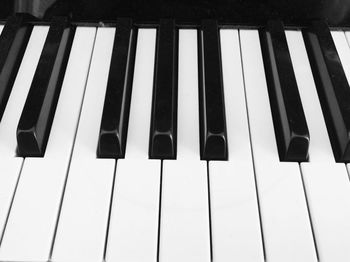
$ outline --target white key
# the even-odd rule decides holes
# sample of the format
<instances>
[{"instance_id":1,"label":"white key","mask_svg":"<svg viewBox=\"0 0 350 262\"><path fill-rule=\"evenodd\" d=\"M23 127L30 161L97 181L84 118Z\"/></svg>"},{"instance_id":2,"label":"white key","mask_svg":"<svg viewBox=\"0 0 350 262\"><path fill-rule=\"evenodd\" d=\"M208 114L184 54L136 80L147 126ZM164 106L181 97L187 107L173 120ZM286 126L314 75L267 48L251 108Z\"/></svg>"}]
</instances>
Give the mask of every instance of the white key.
<instances>
[{"instance_id":1,"label":"white key","mask_svg":"<svg viewBox=\"0 0 350 262\"><path fill-rule=\"evenodd\" d=\"M350 83L350 50L349 46L350 32L336 31L332 31L331 33L334 42L344 70L348 83ZM350 165L348 164L347 163L347 167L350 175Z\"/></svg>"},{"instance_id":2,"label":"white key","mask_svg":"<svg viewBox=\"0 0 350 262\"><path fill-rule=\"evenodd\" d=\"M350 83L349 78L350 80L349 71L348 73L349 67L349 62L345 63L345 62L343 63L344 58L343 60L341 60L343 64L344 71L346 71L346 75L349 83ZM350 32L348 31L346 31L345 34L348 45L350 48ZM347 168L349 176L350 179L350 164L347 164ZM345 60L349 61L349 53L348 51L346 55L347 57L347 59Z\"/></svg>"},{"instance_id":3,"label":"white key","mask_svg":"<svg viewBox=\"0 0 350 262\"><path fill-rule=\"evenodd\" d=\"M262 58L258 31L254 30L240 30L243 66L249 118L253 153L261 212L261 217L264 236L266 256L266 261L315 261L317 260L304 192L299 167L297 163L283 163L279 161L271 114Z\"/></svg>"},{"instance_id":4,"label":"white key","mask_svg":"<svg viewBox=\"0 0 350 262\"><path fill-rule=\"evenodd\" d=\"M200 161L199 146L198 94L197 36L197 31L193 30L180 30L179 34L178 111L178 135L177 160L163 160L162 197L161 212L159 260L168 262L175 261L189 261L193 262L198 261L202 262L206 261L210 261L210 241L209 218L207 172L207 166L205 161Z\"/></svg>"},{"instance_id":5,"label":"white key","mask_svg":"<svg viewBox=\"0 0 350 262\"><path fill-rule=\"evenodd\" d=\"M301 167L315 236L320 261L350 261L350 251L347 244L350 240L350 186L345 165L340 163L335 163L328 135L316 89L301 32L296 31L292 32L287 32L287 38L301 98L310 134L310 144L309 149L310 161L307 163L301 163ZM341 43L346 44L345 35L336 33L334 39L338 48Z\"/></svg>"},{"instance_id":6,"label":"white key","mask_svg":"<svg viewBox=\"0 0 350 262\"><path fill-rule=\"evenodd\" d=\"M0 25L0 35L4 27L4 25Z\"/></svg>"},{"instance_id":7,"label":"white key","mask_svg":"<svg viewBox=\"0 0 350 262\"><path fill-rule=\"evenodd\" d=\"M350 46L350 31L345 31L346 39L349 46Z\"/></svg>"},{"instance_id":8,"label":"white key","mask_svg":"<svg viewBox=\"0 0 350 262\"><path fill-rule=\"evenodd\" d=\"M238 30L221 30L221 45L224 89L225 93L225 104L228 139L229 161L210 161L209 166L212 232L213 256L213 261L263 261L264 259L255 182L249 135L246 106L242 72Z\"/></svg>"},{"instance_id":9,"label":"white key","mask_svg":"<svg viewBox=\"0 0 350 262\"><path fill-rule=\"evenodd\" d=\"M111 159L97 159L96 154L97 144L110 63L115 32L115 28L99 28L97 32L81 114L64 196L61 214L59 219L56 237L53 248L52 261L82 261L86 262L93 261L102 261L104 257L104 251L106 234L109 212L109 208L114 175L115 164L115 160Z\"/></svg>"},{"instance_id":10,"label":"white key","mask_svg":"<svg viewBox=\"0 0 350 262\"><path fill-rule=\"evenodd\" d=\"M339 57L341 61L344 72L349 83L350 77L350 50L348 42L345 33L342 31L331 31L331 34L337 50Z\"/></svg>"},{"instance_id":11,"label":"white key","mask_svg":"<svg viewBox=\"0 0 350 262\"><path fill-rule=\"evenodd\" d=\"M155 47L156 29L140 29L138 33L138 39L131 101L129 123L125 159L118 160L117 164L114 194L111 214L107 248L106 261L121 261L125 262L132 261L156 261L157 253L159 200L161 160L148 160L149 129L151 113L153 82L153 72L155 53Z\"/></svg>"},{"instance_id":12,"label":"white key","mask_svg":"<svg viewBox=\"0 0 350 262\"><path fill-rule=\"evenodd\" d=\"M0 124L0 158L1 160L0 171L0 235L2 236L8 213L19 176L23 161L24 158L16 157L16 146L17 148L16 131L17 127L30 85L45 41L48 30L48 27L44 26L35 26L33 30L25 52L11 93Z\"/></svg>"},{"instance_id":13,"label":"white key","mask_svg":"<svg viewBox=\"0 0 350 262\"><path fill-rule=\"evenodd\" d=\"M77 27L64 80L45 154L44 158L26 158L24 164L4 236L0 251L0 260L28 261L49 261L50 252L66 177L72 149L87 76L96 32L96 28Z\"/></svg>"}]
</instances>

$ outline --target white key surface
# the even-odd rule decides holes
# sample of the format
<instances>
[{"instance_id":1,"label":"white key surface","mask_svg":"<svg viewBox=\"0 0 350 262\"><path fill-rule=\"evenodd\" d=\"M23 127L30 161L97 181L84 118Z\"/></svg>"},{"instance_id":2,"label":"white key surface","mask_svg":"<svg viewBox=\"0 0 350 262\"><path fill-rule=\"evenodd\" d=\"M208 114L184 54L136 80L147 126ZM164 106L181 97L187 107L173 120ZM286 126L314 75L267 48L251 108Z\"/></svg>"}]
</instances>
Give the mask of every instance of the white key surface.
<instances>
[{"instance_id":1,"label":"white key surface","mask_svg":"<svg viewBox=\"0 0 350 262\"><path fill-rule=\"evenodd\" d=\"M349 83L350 77L350 50L349 46L348 41L344 32L345 31L331 31L331 34L338 53L345 75Z\"/></svg>"},{"instance_id":2,"label":"white key surface","mask_svg":"<svg viewBox=\"0 0 350 262\"><path fill-rule=\"evenodd\" d=\"M332 31L331 33L339 55L348 83L350 83L350 41L349 43L350 36L350 32L336 31ZM348 172L350 175L350 166L348 163L347 166Z\"/></svg>"},{"instance_id":3,"label":"white key surface","mask_svg":"<svg viewBox=\"0 0 350 262\"><path fill-rule=\"evenodd\" d=\"M301 169L304 180L307 197L318 251L319 261L346 261L350 260L350 251L347 244L350 240L350 185L346 170L345 165L340 163L335 163L328 135L316 89L301 32L295 31L287 31L287 39L295 72L301 98L310 134L310 144L309 149L310 161L306 163L301 163ZM333 34L335 42L339 40L344 43L345 37L343 33L339 34ZM337 48L342 43L336 43Z\"/></svg>"},{"instance_id":4,"label":"white key surface","mask_svg":"<svg viewBox=\"0 0 350 262\"><path fill-rule=\"evenodd\" d=\"M178 108L178 139L177 160L163 160L162 194L159 253L159 261L189 261L193 262L198 261L210 261L210 239L208 195L207 166L205 161L200 161L199 150L198 94L197 31L193 30L180 30L179 35Z\"/></svg>"},{"instance_id":5,"label":"white key surface","mask_svg":"<svg viewBox=\"0 0 350 262\"><path fill-rule=\"evenodd\" d=\"M179 30L178 73L178 109L177 144L177 160L192 160L197 161L200 159L199 124L198 99L198 85L197 42L196 32L191 30Z\"/></svg>"},{"instance_id":6,"label":"white key surface","mask_svg":"<svg viewBox=\"0 0 350 262\"><path fill-rule=\"evenodd\" d=\"M149 129L151 113L155 51L156 29L140 29L138 33L135 67L131 100L129 122L125 159L119 159L117 162L115 183L107 246L106 261L156 261L157 255L159 200L161 165L161 160L148 160L148 153Z\"/></svg>"},{"instance_id":7,"label":"white key surface","mask_svg":"<svg viewBox=\"0 0 350 262\"><path fill-rule=\"evenodd\" d=\"M4 25L0 25L0 34L1 34L4 27Z\"/></svg>"},{"instance_id":8,"label":"white key surface","mask_svg":"<svg viewBox=\"0 0 350 262\"><path fill-rule=\"evenodd\" d=\"M156 29L141 30L140 28L138 39L135 64L132 95L130 108L127 141L125 157L127 159L131 158L148 159L149 134L149 129L151 118L152 97L155 54L155 45Z\"/></svg>"},{"instance_id":9,"label":"white key surface","mask_svg":"<svg viewBox=\"0 0 350 262\"><path fill-rule=\"evenodd\" d=\"M213 261L263 261L264 258L260 225L253 164L252 160L244 90L240 51L239 39L237 30L220 30L224 90L225 96L225 103L229 157L228 161L209 161L209 167L212 235L213 249Z\"/></svg>"},{"instance_id":10,"label":"white key surface","mask_svg":"<svg viewBox=\"0 0 350 262\"><path fill-rule=\"evenodd\" d=\"M35 26L33 30L30 38L14 83L13 87L0 124L0 158L1 156L0 177L0 234L2 237L4 227L7 219L8 213L20 173L23 161L24 158L16 157L16 146L17 148L16 131L21 114L30 86L46 37L48 30L48 26Z\"/></svg>"},{"instance_id":11,"label":"white key surface","mask_svg":"<svg viewBox=\"0 0 350 262\"><path fill-rule=\"evenodd\" d=\"M56 237L53 248L52 261L75 261L82 261L86 262L93 261L102 261L104 258L104 252L110 201L113 183L115 164L115 160L111 159L96 159L96 150L105 94L111 57L115 32L115 28L99 28L97 31L93 53L77 133L63 201L62 208L58 224Z\"/></svg>"},{"instance_id":12,"label":"white key surface","mask_svg":"<svg viewBox=\"0 0 350 262\"><path fill-rule=\"evenodd\" d=\"M266 261L304 261L308 262L317 260L304 192L298 164L294 163L280 162L278 155L268 95L262 58L258 31L254 30L241 30L240 34L243 66L250 128L255 169L257 183L266 256Z\"/></svg>"},{"instance_id":13,"label":"white key surface","mask_svg":"<svg viewBox=\"0 0 350 262\"><path fill-rule=\"evenodd\" d=\"M87 76L96 32L96 28L77 27L60 95L44 158L26 158L22 169L21 176L17 189L0 251L0 260L29 261L47 261L49 258L60 205L71 154Z\"/></svg>"},{"instance_id":14,"label":"white key surface","mask_svg":"<svg viewBox=\"0 0 350 262\"><path fill-rule=\"evenodd\" d=\"M107 246L106 261L156 261L157 251L159 202L160 172L160 160L134 160L118 160L117 166L112 209Z\"/></svg>"},{"instance_id":15,"label":"white key surface","mask_svg":"<svg viewBox=\"0 0 350 262\"><path fill-rule=\"evenodd\" d=\"M350 49L350 32L348 31L346 31L345 33L346 39L349 47ZM349 176L350 179L350 165L348 164L347 163L347 168ZM344 70L347 70L345 71L349 70L348 65L349 67L349 63L346 63L346 69L344 66ZM346 77L347 75L348 83L350 83L349 79L350 79L347 71ZM349 61L349 59L346 60Z\"/></svg>"}]
</instances>

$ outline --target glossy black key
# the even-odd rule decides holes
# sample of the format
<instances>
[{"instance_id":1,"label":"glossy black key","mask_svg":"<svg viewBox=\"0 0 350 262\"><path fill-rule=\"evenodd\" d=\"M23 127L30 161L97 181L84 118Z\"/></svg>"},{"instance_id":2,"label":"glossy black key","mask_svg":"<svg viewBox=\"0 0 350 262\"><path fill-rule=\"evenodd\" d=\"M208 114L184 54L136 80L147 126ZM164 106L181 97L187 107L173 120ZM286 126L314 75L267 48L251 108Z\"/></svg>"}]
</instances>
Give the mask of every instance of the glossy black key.
<instances>
[{"instance_id":1,"label":"glossy black key","mask_svg":"<svg viewBox=\"0 0 350 262\"><path fill-rule=\"evenodd\" d=\"M322 21L314 21L311 26L303 31L303 35L311 66L317 90L326 124L333 150L336 162L350 162L350 88L347 79L329 29L326 23Z\"/></svg>"},{"instance_id":2,"label":"glossy black key","mask_svg":"<svg viewBox=\"0 0 350 262\"><path fill-rule=\"evenodd\" d=\"M57 104L66 67L69 55L74 34L74 30L66 18L55 18L52 22L35 72L27 98L17 129L18 155L25 157L40 157L44 155L45 150Z\"/></svg>"},{"instance_id":3,"label":"glossy black key","mask_svg":"<svg viewBox=\"0 0 350 262\"><path fill-rule=\"evenodd\" d=\"M267 23L265 28L260 31L261 44L266 76L271 109L274 124L275 132L279 155L281 161L287 161L304 162L308 160L309 134L307 125L299 93L286 38L284 31L284 27L282 22L278 20L272 20Z\"/></svg>"},{"instance_id":4,"label":"glossy black key","mask_svg":"<svg viewBox=\"0 0 350 262\"><path fill-rule=\"evenodd\" d=\"M18 14L10 17L7 21L0 36L0 119L1 119L7 103L9 97L20 65L32 30L32 26L25 24L26 19L25 15Z\"/></svg>"},{"instance_id":5,"label":"glossy black key","mask_svg":"<svg viewBox=\"0 0 350 262\"><path fill-rule=\"evenodd\" d=\"M123 158L125 154L126 139L128 126L128 122L130 107L135 56L136 48L137 30L133 27L131 19L123 18L125 19L118 19L117 24L108 79L103 112L100 129L97 152L97 156L101 158Z\"/></svg>"},{"instance_id":6,"label":"glossy black key","mask_svg":"<svg viewBox=\"0 0 350 262\"><path fill-rule=\"evenodd\" d=\"M176 158L177 124L177 78L178 56L178 34L176 29L174 20L161 20L159 28L157 32L156 55L154 77L153 97L151 123L149 150L149 157L157 159L172 159Z\"/></svg>"},{"instance_id":7,"label":"glossy black key","mask_svg":"<svg viewBox=\"0 0 350 262\"><path fill-rule=\"evenodd\" d=\"M198 33L198 52L199 92L200 132L200 141L201 159L206 160L226 160L228 156L227 141L227 137L224 100L220 45L219 33L218 29L217 22L213 20L204 20Z\"/></svg>"}]
</instances>

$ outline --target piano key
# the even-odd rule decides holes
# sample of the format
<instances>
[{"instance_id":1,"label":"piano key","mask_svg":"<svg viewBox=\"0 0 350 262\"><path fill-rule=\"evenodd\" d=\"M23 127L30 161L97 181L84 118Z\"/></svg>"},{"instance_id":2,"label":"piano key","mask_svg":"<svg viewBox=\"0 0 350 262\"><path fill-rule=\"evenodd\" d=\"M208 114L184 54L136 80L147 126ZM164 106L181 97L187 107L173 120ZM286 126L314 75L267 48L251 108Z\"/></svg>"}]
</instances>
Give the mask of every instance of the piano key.
<instances>
[{"instance_id":1,"label":"piano key","mask_svg":"<svg viewBox=\"0 0 350 262\"><path fill-rule=\"evenodd\" d=\"M347 82L349 83L350 77L350 50L349 46L348 41L344 32L345 31L331 31L331 35L341 62ZM349 103L347 100L347 104L349 105Z\"/></svg>"},{"instance_id":2,"label":"piano key","mask_svg":"<svg viewBox=\"0 0 350 262\"><path fill-rule=\"evenodd\" d=\"M348 82L349 82L350 76L348 71L350 66L350 62L349 64L350 59L349 56L350 56L349 51L347 51L342 54L341 55L341 59L344 69ZM350 49L350 43L349 45L350 37L350 32L348 31L346 31L345 34L347 43ZM348 174L350 174L350 166L348 162L346 165L347 166ZM346 57L346 59L343 59L343 57Z\"/></svg>"},{"instance_id":3,"label":"piano key","mask_svg":"<svg viewBox=\"0 0 350 262\"><path fill-rule=\"evenodd\" d=\"M317 261L312 232L299 167L297 163L287 162L280 162L279 160L268 96L258 32L254 30L242 30L240 33L243 68L247 100L248 116L251 135L252 151L253 155L259 202L266 258L267 261Z\"/></svg>"},{"instance_id":4,"label":"piano key","mask_svg":"<svg viewBox=\"0 0 350 262\"><path fill-rule=\"evenodd\" d=\"M228 149L230 153L228 161L209 161L209 167L212 233L213 253L213 261L264 261L263 245L260 224L253 164L251 152L243 80L241 62L239 39L237 30L225 30L220 30L221 42L222 62L227 124L227 132L231 135L228 141Z\"/></svg>"},{"instance_id":5,"label":"piano key","mask_svg":"<svg viewBox=\"0 0 350 262\"><path fill-rule=\"evenodd\" d=\"M319 261L348 261L350 258L350 251L346 243L348 243L350 238L350 187L348 175L344 164L335 162L325 123L317 93L313 77L303 39L302 33L298 31L287 31L286 35L294 68L301 98L310 132L310 161L300 164L310 211L318 253Z\"/></svg>"},{"instance_id":6,"label":"piano key","mask_svg":"<svg viewBox=\"0 0 350 262\"><path fill-rule=\"evenodd\" d=\"M104 252L110 201L114 178L115 160L111 159L96 159L96 152L104 100L106 89L115 33L115 28L98 28L97 32L87 81L86 88L70 165L60 214L51 259L53 261L102 261L104 256Z\"/></svg>"},{"instance_id":7,"label":"piano key","mask_svg":"<svg viewBox=\"0 0 350 262\"><path fill-rule=\"evenodd\" d=\"M156 36L156 29L140 29L138 35L132 96L131 101L128 134L125 159L118 159L116 170L116 179L111 212L106 251L106 261L156 261L157 255L158 225L160 180L161 168L161 160L148 160L148 141L150 133L149 125L151 117L154 64Z\"/></svg>"},{"instance_id":8,"label":"piano key","mask_svg":"<svg viewBox=\"0 0 350 262\"><path fill-rule=\"evenodd\" d=\"M16 188L23 162L23 158L19 157L16 157L16 149L17 145L16 136L16 129L26 97L28 93L31 81L33 77L47 33L49 27L43 26L35 26L31 35L14 83L12 92L11 93L0 124L0 156L1 160L0 171L1 175L0 180L0 235L2 238L4 227L6 226L8 214Z\"/></svg>"},{"instance_id":9,"label":"piano key","mask_svg":"<svg viewBox=\"0 0 350 262\"><path fill-rule=\"evenodd\" d=\"M14 15L9 17L2 31L0 38L0 119L1 119L10 94L20 65L32 30L32 26L28 25L24 25L26 18L22 15Z\"/></svg>"},{"instance_id":10,"label":"piano key","mask_svg":"<svg viewBox=\"0 0 350 262\"><path fill-rule=\"evenodd\" d=\"M297 86L284 31L283 23L279 20L270 20L265 27L260 33L262 52L263 55L271 108L280 160L283 161L292 161L294 162L307 161L308 156L309 134Z\"/></svg>"},{"instance_id":11,"label":"piano key","mask_svg":"<svg viewBox=\"0 0 350 262\"><path fill-rule=\"evenodd\" d=\"M70 26L66 18L55 18L51 23L50 28L31 86L18 126L17 131L18 151L19 155L26 157L42 157L44 154L54 115L68 58L74 33L74 31Z\"/></svg>"},{"instance_id":12,"label":"piano key","mask_svg":"<svg viewBox=\"0 0 350 262\"><path fill-rule=\"evenodd\" d=\"M151 126L149 153L150 158L167 159L172 159L176 158L177 114L177 70L178 40L177 31L175 28L175 20L161 20L157 36L156 59L155 65L154 84Z\"/></svg>"},{"instance_id":13,"label":"piano key","mask_svg":"<svg viewBox=\"0 0 350 262\"><path fill-rule=\"evenodd\" d=\"M319 21L313 23L311 27L304 30L303 35L316 85L318 94L321 104L333 150L334 156L337 162L345 162L350 161L349 132L350 134L350 108L348 105L350 98L350 88L348 83L337 51L327 24Z\"/></svg>"},{"instance_id":14,"label":"piano key","mask_svg":"<svg viewBox=\"0 0 350 262\"><path fill-rule=\"evenodd\" d=\"M21 176L18 185L0 250L0 259L10 261L48 261L50 257L50 252L58 215L72 149L86 81L96 30L95 28L77 27L60 96L58 103L50 137L44 158L26 158L21 172ZM42 190L36 190L39 184Z\"/></svg>"},{"instance_id":15,"label":"piano key","mask_svg":"<svg viewBox=\"0 0 350 262\"><path fill-rule=\"evenodd\" d=\"M199 146L198 92L197 63L197 32L194 30L180 30L179 35L179 76L178 81L179 85L178 94L178 137L177 160L163 160L162 185L161 201L159 251L159 261L189 261L193 262L198 261L211 261L209 214L207 170L207 166L205 161L200 161Z\"/></svg>"},{"instance_id":16,"label":"piano key","mask_svg":"<svg viewBox=\"0 0 350 262\"><path fill-rule=\"evenodd\" d=\"M134 65L137 32L133 27L131 19L123 18L117 20L117 25L110 68L109 72L106 95L101 123L97 153L98 157L103 158L123 158L125 154L126 136L127 134L130 103Z\"/></svg>"},{"instance_id":17,"label":"piano key","mask_svg":"<svg viewBox=\"0 0 350 262\"><path fill-rule=\"evenodd\" d=\"M220 42L217 22L213 20L205 20L202 23L198 38L199 72L199 84L200 131L201 159L208 160L226 160L228 155L227 148L227 140L225 116L224 94L223 93L222 75L220 49Z\"/></svg>"},{"instance_id":18,"label":"piano key","mask_svg":"<svg viewBox=\"0 0 350 262\"><path fill-rule=\"evenodd\" d=\"M344 33L343 31L332 31L331 34L342 64L347 81L349 84L350 78L350 50L348 42L349 40L349 32ZM348 163L347 166L348 170L350 170L350 166Z\"/></svg>"}]
</instances>

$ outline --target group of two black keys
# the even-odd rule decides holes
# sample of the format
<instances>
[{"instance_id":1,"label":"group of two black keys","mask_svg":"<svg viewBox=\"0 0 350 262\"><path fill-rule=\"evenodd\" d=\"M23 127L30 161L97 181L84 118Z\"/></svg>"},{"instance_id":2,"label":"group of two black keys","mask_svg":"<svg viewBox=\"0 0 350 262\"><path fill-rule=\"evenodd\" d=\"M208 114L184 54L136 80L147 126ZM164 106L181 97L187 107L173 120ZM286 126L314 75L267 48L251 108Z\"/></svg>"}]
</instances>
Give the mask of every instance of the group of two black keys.
<instances>
[{"instance_id":1,"label":"group of two black keys","mask_svg":"<svg viewBox=\"0 0 350 262\"><path fill-rule=\"evenodd\" d=\"M44 156L74 36L75 28L66 18L58 17L53 19L38 63L17 129L18 155L25 157L40 157ZM300 98L282 22L278 20L271 20L260 31L260 38L272 115L280 160L300 162L308 161L309 133ZM316 21L302 31L335 158L339 162L348 162L350 158L350 88L348 83L329 29L324 21ZM97 149L97 158L124 158L125 152L137 38L137 30L130 19L117 19L116 30ZM204 160L228 160L227 139L219 30L216 20L204 20L198 32L198 59L200 138L200 157ZM177 140L177 86L178 54L178 32L174 20L166 19L160 21L157 32L152 109L150 126L149 157L161 159L175 159ZM0 38L0 117L2 117L8 99L32 29L25 15L14 15L7 20Z\"/></svg>"}]
</instances>

